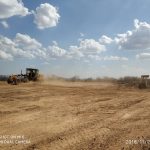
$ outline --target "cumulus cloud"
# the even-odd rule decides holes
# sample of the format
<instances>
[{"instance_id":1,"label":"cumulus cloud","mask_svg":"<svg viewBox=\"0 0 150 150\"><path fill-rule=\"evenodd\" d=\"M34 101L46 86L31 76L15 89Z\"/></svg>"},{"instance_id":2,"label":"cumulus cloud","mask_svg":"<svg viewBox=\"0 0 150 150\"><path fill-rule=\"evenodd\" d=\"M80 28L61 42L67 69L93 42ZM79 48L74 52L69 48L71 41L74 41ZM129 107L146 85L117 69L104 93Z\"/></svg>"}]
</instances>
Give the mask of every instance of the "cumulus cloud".
<instances>
[{"instance_id":1,"label":"cumulus cloud","mask_svg":"<svg viewBox=\"0 0 150 150\"><path fill-rule=\"evenodd\" d=\"M55 41L54 45L48 47L48 52L50 56L55 57L62 57L66 55L66 50L59 47L57 43Z\"/></svg>"},{"instance_id":2,"label":"cumulus cloud","mask_svg":"<svg viewBox=\"0 0 150 150\"><path fill-rule=\"evenodd\" d=\"M105 45L103 45L93 39L83 39L85 40L81 39L79 46L70 46L70 49L73 50L74 48L74 50L82 52L84 54L85 54L100 53L104 51L106 51Z\"/></svg>"},{"instance_id":3,"label":"cumulus cloud","mask_svg":"<svg viewBox=\"0 0 150 150\"><path fill-rule=\"evenodd\" d=\"M141 54L137 54L136 57L138 59L150 59L150 53L139 53Z\"/></svg>"},{"instance_id":4,"label":"cumulus cloud","mask_svg":"<svg viewBox=\"0 0 150 150\"><path fill-rule=\"evenodd\" d=\"M111 44L113 41L111 38L105 35L103 35L99 40L100 43L103 44Z\"/></svg>"},{"instance_id":5,"label":"cumulus cloud","mask_svg":"<svg viewBox=\"0 0 150 150\"><path fill-rule=\"evenodd\" d=\"M102 59L112 61L128 61L128 58L124 57L114 56L106 56Z\"/></svg>"},{"instance_id":6,"label":"cumulus cloud","mask_svg":"<svg viewBox=\"0 0 150 150\"><path fill-rule=\"evenodd\" d=\"M1 57L1 59L8 59L8 61L11 55L12 57L10 58L20 58L20 57L32 59L33 58L37 58L35 57L42 58L46 58L47 54L46 53L46 49L36 40L30 37L29 35L17 33L15 38L14 39L10 39L6 37L2 36L0 36L0 45L1 49L3 56L6 56L4 55L5 53L9 56L8 58L6 57Z\"/></svg>"},{"instance_id":7,"label":"cumulus cloud","mask_svg":"<svg viewBox=\"0 0 150 150\"><path fill-rule=\"evenodd\" d=\"M34 22L37 26L39 29L43 29L53 27L57 25L59 20L60 16L56 7L52 6L51 4L45 3L43 4L42 4L38 7L37 7L35 12L34 13L34 18L35 16Z\"/></svg>"},{"instance_id":8,"label":"cumulus cloud","mask_svg":"<svg viewBox=\"0 0 150 150\"><path fill-rule=\"evenodd\" d=\"M50 46L48 47L49 55L55 57L62 57L68 59L74 59L78 60L82 58L86 58L89 55L94 56L101 53L101 52L106 51L106 50L105 46L101 44L97 41L96 41L93 39L81 39L79 43L79 46L75 45L68 46L70 47L66 50L58 46L57 42L55 41L53 42L53 46Z\"/></svg>"},{"instance_id":9,"label":"cumulus cloud","mask_svg":"<svg viewBox=\"0 0 150 150\"><path fill-rule=\"evenodd\" d=\"M55 58L60 57L65 58L70 54L64 49L59 47L56 41L55 42L54 41L52 46L48 46L48 48L43 47L42 44L35 39L30 37L29 35L25 34L17 33L13 40L12 39L2 36L0 36L0 48L1 46L0 53L0 59L5 59L9 60L15 58L29 58L27 59L40 58L46 60L46 61L51 58Z\"/></svg>"},{"instance_id":10,"label":"cumulus cloud","mask_svg":"<svg viewBox=\"0 0 150 150\"><path fill-rule=\"evenodd\" d=\"M81 32L80 35L82 37L84 37L84 33Z\"/></svg>"},{"instance_id":11,"label":"cumulus cloud","mask_svg":"<svg viewBox=\"0 0 150 150\"><path fill-rule=\"evenodd\" d=\"M17 46L18 47L28 54L29 56L29 53L31 57L37 57L46 58L46 50L43 46L42 48L42 44L35 39L30 37L29 35L25 34L17 33L15 38L14 41Z\"/></svg>"},{"instance_id":12,"label":"cumulus cloud","mask_svg":"<svg viewBox=\"0 0 150 150\"><path fill-rule=\"evenodd\" d=\"M88 55L88 58L96 60L100 60L101 62L101 60L106 61L128 61L128 58L124 57L114 56L102 56L104 57L97 55Z\"/></svg>"},{"instance_id":13,"label":"cumulus cloud","mask_svg":"<svg viewBox=\"0 0 150 150\"><path fill-rule=\"evenodd\" d=\"M71 59L76 58L74 59L79 59L83 57L84 57L84 56L83 52L78 49L77 46L70 46L67 54L67 58Z\"/></svg>"},{"instance_id":14,"label":"cumulus cloud","mask_svg":"<svg viewBox=\"0 0 150 150\"><path fill-rule=\"evenodd\" d=\"M122 34L118 34L118 35L115 39L116 43L118 44L120 49L133 50L143 50L150 49L150 24L149 24L146 22L140 22L139 20L135 19L134 22L134 29L130 31L126 31L128 32Z\"/></svg>"},{"instance_id":15,"label":"cumulus cloud","mask_svg":"<svg viewBox=\"0 0 150 150\"><path fill-rule=\"evenodd\" d=\"M12 57L33 57L33 55L25 51L19 47L17 45L14 41L6 37L1 36L0 39L0 43L1 51L3 51L5 53L12 55ZM7 59L6 56L5 58Z\"/></svg>"},{"instance_id":16,"label":"cumulus cloud","mask_svg":"<svg viewBox=\"0 0 150 150\"><path fill-rule=\"evenodd\" d=\"M35 39L30 37L29 35L25 34L17 33L15 38L15 42L18 46L19 44L19 47L23 47L25 49L29 50L38 49L42 47L42 44Z\"/></svg>"},{"instance_id":17,"label":"cumulus cloud","mask_svg":"<svg viewBox=\"0 0 150 150\"><path fill-rule=\"evenodd\" d=\"M87 56L89 58L95 60L103 60L101 59L103 58L98 55L91 55L91 54Z\"/></svg>"},{"instance_id":18,"label":"cumulus cloud","mask_svg":"<svg viewBox=\"0 0 150 150\"><path fill-rule=\"evenodd\" d=\"M13 56L12 55L1 50L0 51L0 59L9 60L13 60Z\"/></svg>"},{"instance_id":19,"label":"cumulus cloud","mask_svg":"<svg viewBox=\"0 0 150 150\"><path fill-rule=\"evenodd\" d=\"M5 28L9 28L9 26L7 22L5 21L1 21L2 26Z\"/></svg>"},{"instance_id":20,"label":"cumulus cloud","mask_svg":"<svg viewBox=\"0 0 150 150\"><path fill-rule=\"evenodd\" d=\"M93 39L85 39L80 41L79 46L71 46L70 45L68 49L61 48L56 41L53 41L53 44L48 46L47 48L43 47L43 46L40 42L26 34L17 33L15 37L13 39L7 38L9 37L0 36L0 48L1 46L0 53L0 59L4 59L11 60L14 58L26 58L31 59L38 58L42 59L47 62L48 60L61 58L62 59L71 59L78 60L82 59L84 62L85 58L87 60L93 60L112 61L124 61L129 60L125 57L113 56L103 56L103 57L99 54L102 54L100 53L106 50L105 46L101 44Z\"/></svg>"},{"instance_id":21,"label":"cumulus cloud","mask_svg":"<svg viewBox=\"0 0 150 150\"><path fill-rule=\"evenodd\" d=\"M23 0L0 0L0 19L8 18L14 16L18 15L19 16L25 16L29 14L30 14L28 10L28 8L24 7L24 5L22 1Z\"/></svg>"},{"instance_id":22,"label":"cumulus cloud","mask_svg":"<svg viewBox=\"0 0 150 150\"><path fill-rule=\"evenodd\" d=\"M39 29L43 29L53 27L57 25L60 18L60 16L57 8L48 3L41 4L39 7L37 7L35 11L31 10L33 11L29 12L28 8L25 7L22 1L23 0L0 0L0 19L6 19L15 16L25 16L31 14L35 15L34 16L34 22L37 26ZM1 23L5 29L9 27L6 21L2 21Z\"/></svg>"}]
</instances>

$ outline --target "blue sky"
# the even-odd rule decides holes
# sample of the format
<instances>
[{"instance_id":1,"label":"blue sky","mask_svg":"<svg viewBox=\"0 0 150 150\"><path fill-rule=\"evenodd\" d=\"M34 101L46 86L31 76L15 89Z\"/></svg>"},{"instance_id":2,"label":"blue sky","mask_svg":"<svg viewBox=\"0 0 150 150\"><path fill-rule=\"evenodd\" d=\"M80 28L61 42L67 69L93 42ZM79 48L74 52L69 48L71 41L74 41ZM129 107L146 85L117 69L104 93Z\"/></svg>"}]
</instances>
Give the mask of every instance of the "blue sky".
<instances>
[{"instance_id":1,"label":"blue sky","mask_svg":"<svg viewBox=\"0 0 150 150\"><path fill-rule=\"evenodd\" d=\"M68 77L76 75L83 77L98 77L109 76L113 77L130 76L139 76L142 74L149 74L150 70L149 66L150 56L150 12L149 14L150 1L146 0L143 1L139 0L112 0L50 0L38 0L34 1L28 0L0 0L0 74L12 74L19 73L22 68L23 71L27 67L32 67L39 68L42 73L48 75L55 74L55 75Z\"/></svg>"}]
</instances>

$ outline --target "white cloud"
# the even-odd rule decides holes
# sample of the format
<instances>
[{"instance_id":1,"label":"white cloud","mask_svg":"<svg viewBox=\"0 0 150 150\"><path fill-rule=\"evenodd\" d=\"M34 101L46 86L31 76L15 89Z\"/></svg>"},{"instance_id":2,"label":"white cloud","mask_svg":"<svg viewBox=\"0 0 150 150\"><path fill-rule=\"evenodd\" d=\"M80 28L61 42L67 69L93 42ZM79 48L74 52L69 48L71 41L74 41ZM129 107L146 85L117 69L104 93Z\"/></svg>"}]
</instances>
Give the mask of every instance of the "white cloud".
<instances>
[{"instance_id":1,"label":"white cloud","mask_svg":"<svg viewBox=\"0 0 150 150\"><path fill-rule=\"evenodd\" d=\"M114 41L109 37L108 37L105 35L103 35L99 40L100 43L103 44L110 44Z\"/></svg>"},{"instance_id":2,"label":"white cloud","mask_svg":"<svg viewBox=\"0 0 150 150\"><path fill-rule=\"evenodd\" d=\"M30 53L26 51L25 51L18 46L17 45L14 41L6 37L1 36L0 39L0 43L1 51L2 51L13 56L14 57L26 57L30 58L34 56Z\"/></svg>"},{"instance_id":3,"label":"white cloud","mask_svg":"<svg viewBox=\"0 0 150 150\"><path fill-rule=\"evenodd\" d=\"M104 57L97 55L88 55L88 58L101 61L101 60L106 61L126 61L129 59L125 57L113 56L102 56Z\"/></svg>"},{"instance_id":4,"label":"white cloud","mask_svg":"<svg viewBox=\"0 0 150 150\"><path fill-rule=\"evenodd\" d=\"M73 50L74 48L74 50L82 52L83 54L87 54L100 53L104 51L106 51L105 45L103 45L93 39L83 39L85 40L81 39L79 46L71 46L69 47Z\"/></svg>"},{"instance_id":5,"label":"white cloud","mask_svg":"<svg viewBox=\"0 0 150 150\"><path fill-rule=\"evenodd\" d=\"M127 31L127 32L122 34L118 34L118 37L115 38L116 43L118 44L120 49L133 50L141 50L150 49L150 24L149 24L145 22L140 22L139 20L135 19L134 22L134 26L135 28L131 31Z\"/></svg>"},{"instance_id":6,"label":"white cloud","mask_svg":"<svg viewBox=\"0 0 150 150\"><path fill-rule=\"evenodd\" d=\"M84 39L86 40L82 40L80 43L80 45L79 50L80 50L86 53L96 53L94 52L99 53L106 50L104 45L102 45L98 42L93 39Z\"/></svg>"},{"instance_id":7,"label":"white cloud","mask_svg":"<svg viewBox=\"0 0 150 150\"><path fill-rule=\"evenodd\" d=\"M4 59L17 58L26 58L30 59L37 58L45 59L47 62L49 58L50 59L54 58L61 57L65 58L68 55L65 49L59 47L56 41L52 43L54 44L53 45L48 47L48 48L43 47L42 44L35 39L30 37L29 35L25 34L17 33L14 39L12 39L2 36L0 36L0 40L1 54L1 60L2 58ZM6 55L9 56L9 57L6 57ZM13 57L10 57L11 55Z\"/></svg>"},{"instance_id":8,"label":"white cloud","mask_svg":"<svg viewBox=\"0 0 150 150\"><path fill-rule=\"evenodd\" d=\"M2 26L5 28L9 28L9 26L7 22L5 21L1 21Z\"/></svg>"},{"instance_id":9,"label":"white cloud","mask_svg":"<svg viewBox=\"0 0 150 150\"><path fill-rule=\"evenodd\" d=\"M86 39L84 40L82 39L79 44L79 46L73 45L75 46L70 46L68 50L66 50L62 48L59 47L56 41L53 41L53 45L48 47L48 50L49 56L54 57L60 57L68 59L74 59L78 60L82 58L86 58L89 55L93 55L93 56L98 54L101 53L101 52L106 50L104 45L102 45L98 42L93 39Z\"/></svg>"},{"instance_id":10,"label":"white cloud","mask_svg":"<svg viewBox=\"0 0 150 150\"><path fill-rule=\"evenodd\" d=\"M84 33L80 33L80 36L83 37L84 37Z\"/></svg>"},{"instance_id":11,"label":"white cloud","mask_svg":"<svg viewBox=\"0 0 150 150\"><path fill-rule=\"evenodd\" d=\"M129 59L125 57L113 56L106 56L102 59L104 60L115 61L127 61Z\"/></svg>"},{"instance_id":12,"label":"white cloud","mask_svg":"<svg viewBox=\"0 0 150 150\"><path fill-rule=\"evenodd\" d=\"M96 60L103 60L101 59L103 58L98 55L88 55L88 58Z\"/></svg>"},{"instance_id":13,"label":"white cloud","mask_svg":"<svg viewBox=\"0 0 150 150\"><path fill-rule=\"evenodd\" d=\"M84 57L83 51L82 53L80 50L77 50L79 49L75 46L70 46L69 50L67 54L67 58L74 59L79 59L83 57Z\"/></svg>"},{"instance_id":14,"label":"white cloud","mask_svg":"<svg viewBox=\"0 0 150 150\"><path fill-rule=\"evenodd\" d=\"M50 63L45 61L45 62L42 63L42 65L49 65Z\"/></svg>"},{"instance_id":15,"label":"white cloud","mask_svg":"<svg viewBox=\"0 0 150 150\"><path fill-rule=\"evenodd\" d=\"M42 48L42 44L35 39L30 37L29 35L25 34L17 33L15 38L14 41L17 46L18 47L20 48L27 53L30 54L31 58L38 57L42 58L46 58L47 57L46 50L43 46Z\"/></svg>"},{"instance_id":16,"label":"white cloud","mask_svg":"<svg viewBox=\"0 0 150 150\"><path fill-rule=\"evenodd\" d=\"M18 33L16 34L15 43L19 45L19 47L23 47L25 49L29 50L38 49L42 47L42 44L35 39L30 37L29 35L25 34Z\"/></svg>"},{"instance_id":17,"label":"white cloud","mask_svg":"<svg viewBox=\"0 0 150 150\"><path fill-rule=\"evenodd\" d=\"M53 45L58 45L57 41L52 41Z\"/></svg>"},{"instance_id":18,"label":"white cloud","mask_svg":"<svg viewBox=\"0 0 150 150\"><path fill-rule=\"evenodd\" d=\"M150 53L139 53L141 54L137 54L136 57L138 59L150 59Z\"/></svg>"},{"instance_id":19,"label":"white cloud","mask_svg":"<svg viewBox=\"0 0 150 150\"><path fill-rule=\"evenodd\" d=\"M27 59L39 58L44 60L47 62L52 59L56 59L60 58L65 59L73 59L78 60L82 59L83 61L86 60L93 60L112 61L124 61L129 60L125 57L113 56L101 56L100 53L106 50L105 47L105 45L103 45L93 39L89 39L81 40L79 44L79 46L70 46L67 50L60 47L56 41L53 41L53 44L47 47L48 48L43 47L43 46L40 42L26 34L17 33L13 40L11 39L0 35L1 58L2 59L7 59L9 60L15 58L29 58Z\"/></svg>"},{"instance_id":20,"label":"white cloud","mask_svg":"<svg viewBox=\"0 0 150 150\"><path fill-rule=\"evenodd\" d=\"M28 10L28 8L24 7L24 5L22 1L23 0L0 0L0 19L8 18L16 15L22 16L26 16L26 15L30 14Z\"/></svg>"},{"instance_id":21,"label":"white cloud","mask_svg":"<svg viewBox=\"0 0 150 150\"><path fill-rule=\"evenodd\" d=\"M48 47L48 51L50 56L55 57L62 57L66 55L66 50L61 48L57 45L57 43L56 41L54 45Z\"/></svg>"},{"instance_id":22,"label":"white cloud","mask_svg":"<svg viewBox=\"0 0 150 150\"><path fill-rule=\"evenodd\" d=\"M0 36L0 43L1 51L3 51L5 53L12 55L12 57L18 58L22 57L31 59L34 58L38 57L39 58L45 58L47 57L46 50L43 46L42 48L42 44L41 44L36 40L30 37L29 35L17 33L15 38L14 39L10 39L6 37L2 36ZM4 58L7 59L7 57Z\"/></svg>"},{"instance_id":23,"label":"white cloud","mask_svg":"<svg viewBox=\"0 0 150 150\"><path fill-rule=\"evenodd\" d=\"M52 6L51 4L45 3L43 4L42 4L38 7L36 8L36 12L34 12L34 18L35 16L34 22L37 26L39 29L43 29L53 27L57 25L59 20L60 16L56 7Z\"/></svg>"},{"instance_id":24,"label":"white cloud","mask_svg":"<svg viewBox=\"0 0 150 150\"><path fill-rule=\"evenodd\" d=\"M0 59L9 60L13 60L13 56L12 55L1 50L0 51Z\"/></svg>"}]
</instances>

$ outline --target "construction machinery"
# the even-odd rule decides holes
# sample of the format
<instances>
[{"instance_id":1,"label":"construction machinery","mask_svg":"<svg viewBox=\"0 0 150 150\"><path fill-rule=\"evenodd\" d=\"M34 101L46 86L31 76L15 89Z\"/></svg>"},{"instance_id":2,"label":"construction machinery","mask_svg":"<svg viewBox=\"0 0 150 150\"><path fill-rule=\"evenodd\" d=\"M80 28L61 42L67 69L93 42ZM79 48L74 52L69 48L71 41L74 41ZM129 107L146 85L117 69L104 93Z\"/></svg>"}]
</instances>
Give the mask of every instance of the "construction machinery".
<instances>
[{"instance_id":1,"label":"construction machinery","mask_svg":"<svg viewBox=\"0 0 150 150\"><path fill-rule=\"evenodd\" d=\"M21 73L21 74L14 75L10 75L7 80L7 83L10 84L16 85L21 82L36 81L38 81L40 77L39 70L38 69L30 68L26 68L26 74L22 74L22 70Z\"/></svg>"},{"instance_id":2,"label":"construction machinery","mask_svg":"<svg viewBox=\"0 0 150 150\"><path fill-rule=\"evenodd\" d=\"M141 79L139 85L140 90L141 89L144 89L150 87L150 84L149 75L141 75Z\"/></svg>"}]
</instances>

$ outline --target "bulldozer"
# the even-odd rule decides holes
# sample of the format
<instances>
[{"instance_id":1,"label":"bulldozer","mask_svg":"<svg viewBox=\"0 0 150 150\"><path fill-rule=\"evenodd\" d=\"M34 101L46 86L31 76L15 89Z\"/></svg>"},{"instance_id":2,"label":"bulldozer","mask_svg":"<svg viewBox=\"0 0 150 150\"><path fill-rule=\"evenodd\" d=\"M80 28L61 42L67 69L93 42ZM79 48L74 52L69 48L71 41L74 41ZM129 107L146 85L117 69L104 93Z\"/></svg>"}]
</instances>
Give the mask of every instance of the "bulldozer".
<instances>
[{"instance_id":1,"label":"bulldozer","mask_svg":"<svg viewBox=\"0 0 150 150\"><path fill-rule=\"evenodd\" d=\"M26 74L22 74L22 72L21 70L21 74L14 75L10 75L7 80L8 85L9 84L16 85L22 82L34 81L38 81L40 77L39 70L38 69L30 68L26 68Z\"/></svg>"}]
</instances>

